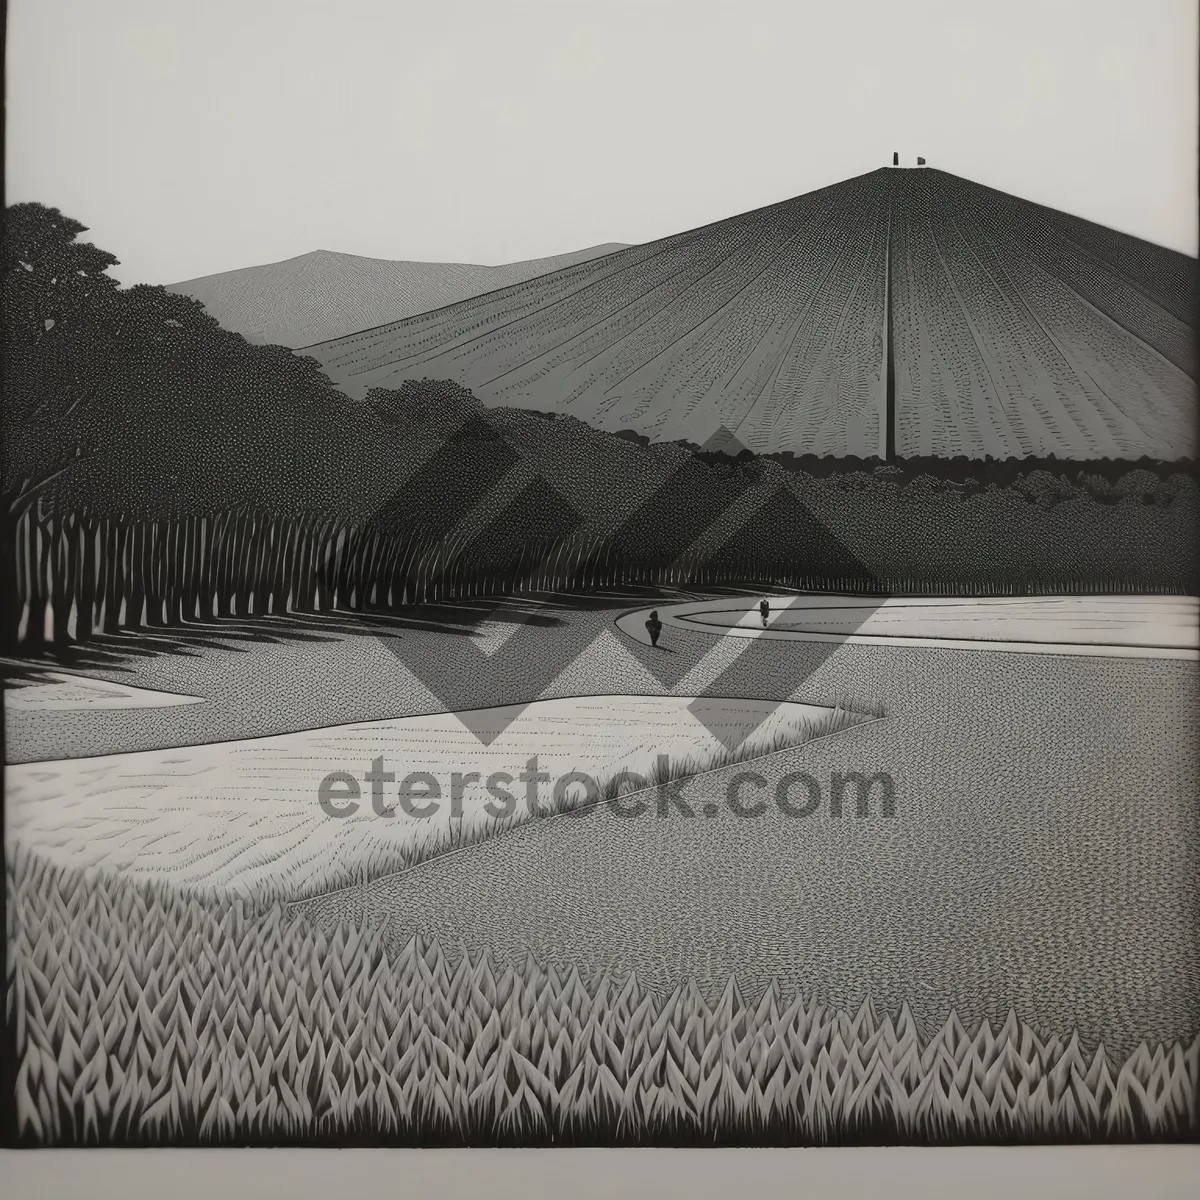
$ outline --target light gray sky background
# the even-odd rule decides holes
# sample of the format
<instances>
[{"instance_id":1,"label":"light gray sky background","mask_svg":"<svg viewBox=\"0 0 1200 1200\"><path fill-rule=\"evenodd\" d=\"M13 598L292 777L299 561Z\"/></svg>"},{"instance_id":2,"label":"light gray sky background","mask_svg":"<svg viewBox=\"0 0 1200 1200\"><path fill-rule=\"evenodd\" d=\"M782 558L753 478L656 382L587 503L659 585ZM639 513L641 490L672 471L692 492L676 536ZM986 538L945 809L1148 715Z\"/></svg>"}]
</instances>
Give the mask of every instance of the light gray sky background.
<instances>
[{"instance_id":1,"label":"light gray sky background","mask_svg":"<svg viewBox=\"0 0 1200 1200\"><path fill-rule=\"evenodd\" d=\"M120 257L122 281L166 283L324 249L379 257L495 263L559 253L602 242L650 241L888 164L894 148L909 165L922 153L929 164L1186 252L1197 253L1197 4L1184 0L469 0L9 0L7 203L36 198L88 224L89 239Z\"/></svg>"}]
</instances>

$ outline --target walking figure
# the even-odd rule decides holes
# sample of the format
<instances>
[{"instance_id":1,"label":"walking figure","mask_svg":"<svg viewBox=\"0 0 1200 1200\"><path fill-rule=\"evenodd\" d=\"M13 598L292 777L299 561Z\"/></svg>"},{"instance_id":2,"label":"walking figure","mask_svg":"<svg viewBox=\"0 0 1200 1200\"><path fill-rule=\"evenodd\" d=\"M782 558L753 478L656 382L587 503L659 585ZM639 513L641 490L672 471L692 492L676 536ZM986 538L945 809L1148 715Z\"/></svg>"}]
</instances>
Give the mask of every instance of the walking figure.
<instances>
[{"instance_id":1,"label":"walking figure","mask_svg":"<svg viewBox=\"0 0 1200 1200\"><path fill-rule=\"evenodd\" d=\"M658 640L663 627L662 622L659 620L657 610L653 610L645 623L650 636L652 646L656 648Z\"/></svg>"},{"instance_id":2,"label":"walking figure","mask_svg":"<svg viewBox=\"0 0 1200 1200\"><path fill-rule=\"evenodd\" d=\"M763 628L767 627L770 608L769 601L764 597L759 604L759 609L762 620Z\"/></svg>"}]
</instances>

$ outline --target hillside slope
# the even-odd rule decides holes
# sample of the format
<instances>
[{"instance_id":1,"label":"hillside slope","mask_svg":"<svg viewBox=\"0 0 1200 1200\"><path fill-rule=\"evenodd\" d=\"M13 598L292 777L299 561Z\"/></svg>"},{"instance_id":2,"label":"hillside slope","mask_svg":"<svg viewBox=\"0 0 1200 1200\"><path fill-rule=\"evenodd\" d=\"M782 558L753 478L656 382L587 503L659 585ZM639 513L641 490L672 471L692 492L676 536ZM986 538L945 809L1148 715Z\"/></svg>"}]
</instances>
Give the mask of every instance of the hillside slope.
<instances>
[{"instance_id":1,"label":"hillside slope","mask_svg":"<svg viewBox=\"0 0 1200 1200\"><path fill-rule=\"evenodd\" d=\"M221 325L255 342L295 348L409 317L622 249L622 244L612 243L564 254L497 266L384 260L320 250L281 262L240 269L169 285L167 290L198 299Z\"/></svg>"},{"instance_id":2,"label":"hillside slope","mask_svg":"<svg viewBox=\"0 0 1200 1200\"><path fill-rule=\"evenodd\" d=\"M1194 337L1195 260L935 170L882 169L793 199L549 274L409 319L305 348L339 386L353 395L419 378L453 378L489 404L567 412L598 428L703 444L723 427L754 451L830 455L1181 458L1196 454L1196 402Z\"/></svg>"}]
</instances>

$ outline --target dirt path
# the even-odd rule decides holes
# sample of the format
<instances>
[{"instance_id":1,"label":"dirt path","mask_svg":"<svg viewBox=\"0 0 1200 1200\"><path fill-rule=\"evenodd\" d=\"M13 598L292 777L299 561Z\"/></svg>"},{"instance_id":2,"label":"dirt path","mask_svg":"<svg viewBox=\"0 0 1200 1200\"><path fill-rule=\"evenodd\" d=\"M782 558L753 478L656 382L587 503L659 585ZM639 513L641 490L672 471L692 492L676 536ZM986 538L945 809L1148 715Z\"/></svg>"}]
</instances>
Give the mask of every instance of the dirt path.
<instances>
[{"instance_id":1,"label":"dirt path","mask_svg":"<svg viewBox=\"0 0 1200 1200\"><path fill-rule=\"evenodd\" d=\"M805 594L767 597L770 607L764 624L758 606L760 598L705 600L625 613L615 622L622 633L640 643L651 644L645 623L653 610L667 629L699 631L714 637L885 645L1066 655L1200 660L1200 601L1193 597L1161 596L997 597L978 598L860 597ZM659 640L664 648L670 645L669 634Z\"/></svg>"}]
</instances>

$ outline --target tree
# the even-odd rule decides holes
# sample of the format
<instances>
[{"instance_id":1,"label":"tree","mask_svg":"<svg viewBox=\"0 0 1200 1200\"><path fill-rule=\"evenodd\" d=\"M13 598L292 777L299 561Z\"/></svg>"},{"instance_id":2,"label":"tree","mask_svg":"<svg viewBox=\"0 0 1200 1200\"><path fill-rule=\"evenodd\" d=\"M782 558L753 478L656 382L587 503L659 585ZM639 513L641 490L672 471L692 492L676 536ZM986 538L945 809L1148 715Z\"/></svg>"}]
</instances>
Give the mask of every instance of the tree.
<instances>
[{"instance_id":1,"label":"tree","mask_svg":"<svg viewBox=\"0 0 1200 1200\"><path fill-rule=\"evenodd\" d=\"M368 393L367 400L383 422L408 434L442 434L456 430L484 414L483 406L471 391L450 380L406 380L398 390L375 388Z\"/></svg>"},{"instance_id":2,"label":"tree","mask_svg":"<svg viewBox=\"0 0 1200 1200\"><path fill-rule=\"evenodd\" d=\"M112 360L116 337L117 282L105 272L117 263L115 256L76 239L87 227L56 210L33 202L8 207L3 240L3 416L6 433L2 489L14 504L32 496L94 449L84 436L87 411Z\"/></svg>"},{"instance_id":3,"label":"tree","mask_svg":"<svg viewBox=\"0 0 1200 1200\"><path fill-rule=\"evenodd\" d=\"M336 391L315 362L280 347L250 345L238 334L222 329L197 300L144 284L123 290L107 272L118 260L77 237L87 228L53 208L30 203L10 207L4 232L4 489L8 511L19 510L40 496L146 513L252 505L280 512L337 510L347 499L346 477L365 455L378 468L379 455L371 450L383 426L373 411Z\"/></svg>"}]
</instances>

